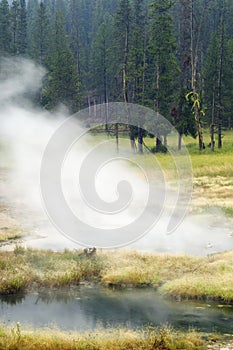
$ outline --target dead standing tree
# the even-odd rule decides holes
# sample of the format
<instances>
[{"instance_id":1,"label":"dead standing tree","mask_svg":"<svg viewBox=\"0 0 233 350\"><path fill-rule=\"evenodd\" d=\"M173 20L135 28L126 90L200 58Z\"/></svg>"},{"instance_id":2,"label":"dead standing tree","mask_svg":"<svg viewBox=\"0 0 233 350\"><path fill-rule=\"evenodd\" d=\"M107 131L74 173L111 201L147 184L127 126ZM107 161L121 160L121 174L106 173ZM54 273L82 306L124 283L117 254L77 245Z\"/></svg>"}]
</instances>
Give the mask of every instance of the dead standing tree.
<instances>
[{"instance_id":1,"label":"dead standing tree","mask_svg":"<svg viewBox=\"0 0 233 350\"><path fill-rule=\"evenodd\" d=\"M203 141L203 137L201 121L201 113L202 115L200 96L198 93L198 85L197 70L199 54L201 41L201 36L205 14L207 8L208 0L204 0L203 7L200 15L199 22L195 21L194 8L194 0L191 0L191 6L190 21L191 29L190 27L191 33L191 63L192 69L191 86L191 90L193 105L194 114L196 125L198 135L199 147L200 152L204 146Z\"/></svg>"},{"instance_id":2,"label":"dead standing tree","mask_svg":"<svg viewBox=\"0 0 233 350\"><path fill-rule=\"evenodd\" d=\"M201 107L200 95L198 92L198 72L199 54L201 50L201 35L206 11L209 0L204 0L202 8L200 13L197 18L194 7L195 1L193 0L189 0L185 1L181 1L183 7L185 7L185 11L188 16L190 20L190 48L191 70L191 91L187 92L186 98L192 102L193 110L198 137L199 147L200 152L204 148L202 128L201 119L203 113Z\"/></svg>"},{"instance_id":3,"label":"dead standing tree","mask_svg":"<svg viewBox=\"0 0 233 350\"><path fill-rule=\"evenodd\" d=\"M222 148L222 86L223 68L224 48L224 29L225 9L225 2L226 1L222 0L221 7L220 28L220 42L219 63L218 82L217 103L217 107L218 127L218 148Z\"/></svg>"}]
</instances>

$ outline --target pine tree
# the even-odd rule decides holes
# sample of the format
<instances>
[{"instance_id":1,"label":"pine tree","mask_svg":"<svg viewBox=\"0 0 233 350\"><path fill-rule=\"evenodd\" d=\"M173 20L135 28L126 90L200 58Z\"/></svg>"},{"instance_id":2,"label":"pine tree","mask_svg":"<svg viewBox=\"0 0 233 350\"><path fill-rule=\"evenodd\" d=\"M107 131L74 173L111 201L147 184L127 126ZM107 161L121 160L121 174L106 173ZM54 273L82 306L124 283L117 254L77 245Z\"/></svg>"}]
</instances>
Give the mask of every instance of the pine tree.
<instances>
[{"instance_id":1,"label":"pine tree","mask_svg":"<svg viewBox=\"0 0 233 350\"><path fill-rule=\"evenodd\" d=\"M204 82L204 94L205 116L205 122L209 125L211 133L211 149L214 151L215 142L214 137L216 118L217 97L218 93L217 89L218 83L219 60L218 57L219 47L219 39L217 33L213 32L208 49L206 55L205 59L202 73Z\"/></svg>"},{"instance_id":2,"label":"pine tree","mask_svg":"<svg viewBox=\"0 0 233 350\"><path fill-rule=\"evenodd\" d=\"M129 85L129 64L130 44L132 20L132 10L131 5L129 0L120 0L115 19L115 35L116 55L117 59L116 64L117 70L116 75L117 89L119 85L119 93L118 98L123 98L124 102L126 103L130 102ZM130 117L128 114L127 118L129 121L129 135L131 146L132 152L135 152L135 140L136 134L135 127L130 124Z\"/></svg>"},{"instance_id":3,"label":"pine tree","mask_svg":"<svg viewBox=\"0 0 233 350\"><path fill-rule=\"evenodd\" d=\"M225 43L224 48L225 55L224 53L225 58L223 64L223 72L222 93L222 103L223 127L230 129L232 128L233 124L232 109L233 111L233 92L232 88L233 84L233 38L229 38Z\"/></svg>"},{"instance_id":4,"label":"pine tree","mask_svg":"<svg viewBox=\"0 0 233 350\"><path fill-rule=\"evenodd\" d=\"M26 1L24 0L20 0L19 15L18 27L17 36L17 54L21 55L25 55L27 50L27 18Z\"/></svg>"},{"instance_id":5,"label":"pine tree","mask_svg":"<svg viewBox=\"0 0 233 350\"><path fill-rule=\"evenodd\" d=\"M214 151L214 139L215 127L217 127L218 148L222 148L222 127L224 124L225 111L228 107L224 105L229 105L227 96L231 96L231 88L227 92L225 89L231 79L231 63L227 61L230 56L230 52L227 49L227 38L225 33L227 26L227 13L229 10L226 0L225 0L218 3L217 20L215 24L215 30L211 38L204 62L205 63L203 71L204 83L204 93L205 105L207 110L206 115L207 122L210 124L211 134L211 146ZM229 54L226 54L227 50Z\"/></svg>"},{"instance_id":6,"label":"pine tree","mask_svg":"<svg viewBox=\"0 0 233 350\"><path fill-rule=\"evenodd\" d=\"M154 94L153 98L154 100L154 107L155 111L161 114L168 119L170 116L170 111L171 105L175 98L175 89L177 85L178 68L178 64L176 60L176 51L177 47L173 33L172 24L172 18L169 12L171 8L171 0L158 0L151 4L151 14L152 22L150 42L152 58L153 59L154 79L152 87ZM166 137L170 130L166 125L162 125L156 129L156 147L158 151L161 146L161 137L163 134L166 144Z\"/></svg>"},{"instance_id":7,"label":"pine tree","mask_svg":"<svg viewBox=\"0 0 233 350\"><path fill-rule=\"evenodd\" d=\"M32 57L36 60L41 64L47 66L48 64L49 49L50 39L50 31L49 22L48 11L46 5L41 1L37 10L37 14L36 15L34 28L32 28Z\"/></svg>"},{"instance_id":8,"label":"pine tree","mask_svg":"<svg viewBox=\"0 0 233 350\"><path fill-rule=\"evenodd\" d=\"M48 108L52 108L56 106L60 103L66 104L70 111L75 112L80 104L79 83L75 64L72 53L69 47L65 30L65 22L63 14L58 10L55 15L52 37L52 47L49 65L50 70L48 80L48 85L44 91L43 104Z\"/></svg>"},{"instance_id":9,"label":"pine tree","mask_svg":"<svg viewBox=\"0 0 233 350\"><path fill-rule=\"evenodd\" d=\"M77 67L77 72L81 80L82 71L81 73L82 67L81 61L81 57L80 30L80 24L79 20L80 12L80 5L78 1L76 0L70 0L69 5L69 12L68 19L69 17L68 23L69 21L68 29L70 48L73 54Z\"/></svg>"},{"instance_id":10,"label":"pine tree","mask_svg":"<svg viewBox=\"0 0 233 350\"><path fill-rule=\"evenodd\" d=\"M190 26L191 6L191 2L186 0L180 0L177 15L179 15L178 27L179 41L179 57L180 71L178 83L177 85L179 89L176 106L173 107L171 111L171 115L173 118L173 122L178 132L178 150L181 150L182 144L182 135L190 135L195 138L196 136L196 131L195 120L193 117L192 106L190 102L186 100L186 95L190 92L192 87L191 82L192 71L191 52L191 43Z\"/></svg>"},{"instance_id":11,"label":"pine tree","mask_svg":"<svg viewBox=\"0 0 233 350\"><path fill-rule=\"evenodd\" d=\"M79 25L79 50L80 54L79 56L80 62L79 60L80 77L82 85L88 90L90 78L90 50L92 43L91 27L92 19L91 15L92 11L92 7L93 1L91 0L79 0L79 13L78 17Z\"/></svg>"},{"instance_id":12,"label":"pine tree","mask_svg":"<svg viewBox=\"0 0 233 350\"><path fill-rule=\"evenodd\" d=\"M2 0L0 3L0 53L6 54L11 52L11 41L10 22L10 14L9 5L7 0Z\"/></svg>"},{"instance_id":13,"label":"pine tree","mask_svg":"<svg viewBox=\"0 0 233 350\"><path fill-rule=\"evenodd\" d=\"M128 96L128 64L130 44L131 16L131 6L129 0L120 0L118 9L117 10L115 20L115 34L116 56L117 59L116 64L117 70L116 75L117 73L117 79L120 83L120 89L121 93L119 97L123 97L124 102L129 103Z\"/></svg>"},{"instance_id":14,"label":"pine tree","mask_svg":"<svg viewBox=\"0 0 233 350\"><path fill-rule=\"evenodd\" d=\"M226 6L225 0L222 0L222 4L220 14L220 33L219 37L220 41L219 50L219 67L218 74L217 95L217 108L218 128L218 148L222 148L222 95L223 75L223 67L224 53L225 33L225 25L224 20L225 22L225 16Z\"/></svg>"},{"instance_id":15,"label":"pine tree","mask_svg":"<svg viewBox=\"0 0 233 350\"><path fill-rule=\"evenodd\" d=\"M132 102L144 104L144 89L145 91L144 83L145 85L144 78L145 68L146 64L145 60L146 60L145 56L147 36L146 27L146 12L144 8L144 0L134 0L133 4L132 15L132 32L130 45L129 60L129 77L131 100Z\"/></svg>"},{"instance_id":16,"label":"pine tree","mask_svg":"<svg viewBox=\"0 0 233 350\"><path fill-rule=\"evenodd\" d=\"M32 57L33 53L34 37L33 39L34 30L36 23L36 18L38 10L38 0L28 0L27 5L27 52L30 57Z\"/></svg>"},{"instance_id":17,"label":"pine tree","mask_svg":"<svg viewBox=\"0 0 233 350\"><path fill-rule=\"evenodd\" d=\"M78 75L81 83L84 89L89 90L90 82L90 54L92 42L91 28L92 24L92 20L91 15L93 2L90 0L70 0L68 5L68 30L70 46L71 49L76 62Z\"/></svg>"},{"instance_id":18,"label":"pine tree","mask_svg":"<svg viewBox=\"0 0 233 350\"><path fill-rule=\"evenodd\" d=\"M100 102L108 103L109 99L109 95L111 94L112 86L111 65L112 57L110 52L112 40L112 19L110 16L106 15L104 22L100 25L98 29L92 46L91 59L91 68L92 84L92 88L96 95L100 97Z\"/></svg>"},{"instance_id":19,"label":"pine tree","mask_svg":"<svg viewBox=\"0 0 233 350\"><path fill-rule=\"evenodd\" d=\"M198 137L199 149L200 151L204 149L202 117L201 98L199 91L200 87L199 81L198 63L200 63L200 57L199 53L201 52L201 38L205 16L206 13L208 0L203 0L203 3L201 11L199 15L199 21L196 20L195 11L194 7L195 3L194 0L189 0L190 12L190 24L191 46L191 66L192 70L191 79L191 90L189 94L190 100L193 105L193 112L195 120Z\"/></svg>"},{"instance_id":20,"label":"pine tree","mask_svg":"<svg viewBox=\"0 0 233 350\"><path fill-rule=\"evenodd\" d=\"M12 42L12 51L13 55L16 55L18 51L18 35L19 21L20 5L19 0L13 0L12 5L10 10L11 20L11 24Z\"/></svg>"},{"instance_id":21,"label":"pine tree","mask_svg":"<svg viewBox=\"0 0 233 350\"><path fill-rule=\"evenodd\" d=\"M146 25L146 16L147 16L144 4L144 0L134 0L132 7L132 32L130 45L129 58L129 87L130 101L134 103L143 104L145 103L145 82L146 60L146 51L147 37L148 35ZM130 132L138 138L138 153L143 153L143 137L147 135L141 127L143 123L139 119L138 123L138 127L131 127Z\"/></svg>"}]
</instances>

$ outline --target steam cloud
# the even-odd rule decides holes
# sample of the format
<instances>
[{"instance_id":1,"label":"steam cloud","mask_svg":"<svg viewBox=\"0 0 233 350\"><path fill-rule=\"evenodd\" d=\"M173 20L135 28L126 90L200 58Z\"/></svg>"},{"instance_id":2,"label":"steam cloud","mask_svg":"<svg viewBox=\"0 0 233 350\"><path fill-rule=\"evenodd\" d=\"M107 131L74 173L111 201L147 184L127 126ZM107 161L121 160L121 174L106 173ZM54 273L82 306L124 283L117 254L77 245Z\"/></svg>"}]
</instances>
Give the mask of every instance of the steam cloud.
<instances>
[{"instance_id":1,"label":"steam cloud","mask_svg":"<svg viewBox=\"0 0 233 350\"><path fill-rule=\"evenodd\" d=\"M7 178L4 183L2 200L8 203L15 211L15 215L24 228L34 234L36 233L47 238L27 241L26 245L49 249L78 248L77 244L61 235L52 225L46 215L42 204L40 190L40 167L45 148L51 137L68 115L67 111L62 107L57 112L51 113L35 108L30 101L31 95L39 89L46 70L31 61L23 59L15 59L3 58L0 63L0 112L1 126L0 130L1 144L1 168L7 168ZM182 224L173 235L166 235L166 228L170 211L168 204L174 203L175 197L173 191L167 191L166 208L155 229L151 230L145 237L130 245L131 248L176 253L181 252L199 254L206 254L233 248L233 243L227 227L223 227L224 217L220 215L219 223L214 227L209 226L213 217L197 216L187 216ZM109 164L105 168L101 169L96 180L97 191L104 201L110 202L117 198L116 187L122 178L130 179L134 192L135 205L131 206L116 218L103 216L97 224L112 227L120 227L131 221L140 214L141 208L147 200L147 189L145 180L123 161L117 163ZM83 203L78 195L77 182L77 172L83 160L90 151L94 140L88 135L69 154L65 162L62 179L65 197L75 214L80 216L90 224L96 223L98 218L89 207L83 214Z\"/></svg>"}]
</instances>

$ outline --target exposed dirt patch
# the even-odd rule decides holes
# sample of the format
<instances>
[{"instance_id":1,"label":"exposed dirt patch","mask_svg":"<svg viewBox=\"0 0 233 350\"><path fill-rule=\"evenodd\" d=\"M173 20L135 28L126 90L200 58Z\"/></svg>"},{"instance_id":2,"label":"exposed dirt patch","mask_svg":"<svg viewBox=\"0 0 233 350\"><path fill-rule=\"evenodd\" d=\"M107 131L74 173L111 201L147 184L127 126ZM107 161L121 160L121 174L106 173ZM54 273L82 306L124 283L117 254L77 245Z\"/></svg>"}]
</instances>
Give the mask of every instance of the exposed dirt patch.
<instances>
[{"instance_id":1,"label":"exposed dirt patch","mask_svg":"<svg viewBox=\"0 0 233 350\"><path fill-rule=\"evenodd\" d=\"M197 207L216 206L227 208L233 208L233 178L227 178L219 176L215 178L212 178L207 176L205 177L194 178L194 187L192 203L193 207Z\"/></svg>"},{"instance_id":2,"label":"exposed dirt patch","mask_svg":"<svg viewBox=\"0 0 233 350\"><path fill-rule=\"evenodd\" d=\"M209 344L207 345L207 349L212 350L233 350L233 342L223 342L219 343L215 343Z\"/></svg>"}]
</instances>

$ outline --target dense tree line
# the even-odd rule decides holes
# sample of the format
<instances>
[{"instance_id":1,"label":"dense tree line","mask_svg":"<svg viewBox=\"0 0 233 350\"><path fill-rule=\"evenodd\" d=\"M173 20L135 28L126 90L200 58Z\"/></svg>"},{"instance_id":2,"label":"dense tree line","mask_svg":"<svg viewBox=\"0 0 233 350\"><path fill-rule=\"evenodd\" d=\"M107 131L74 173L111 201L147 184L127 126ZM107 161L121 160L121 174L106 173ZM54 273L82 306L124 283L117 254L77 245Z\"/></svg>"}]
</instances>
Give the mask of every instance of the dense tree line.
<instances>
[{"instance_id":1,"label":"dense tree line","mask_svg":"<svg viewBox=\"0 0 233 350\"><path fill-rule=\"evenodd\" d=\"M180 135L178 145L181 149L181 135L198 136L200 151L204 146L202 131L204 126L211 129L211 148L215 148L215 134L217 134L217 147L222 148L222 128L231 128L233 124L232 112L233 106L233 0L71 0L0 0L0 55L29 57L46 67L47 73L43 87L35 98L37 103L48 109L52 109L60 103L64 103L74 112L91 104L115 101L123 101L141 104L152 108L161 114L174 124ZM130 127L129 132L132 148L135 144L135 138L139 139L139 151L143 151L141 147L145 133L140 128ZM163 139L165 147L167 135L171 131L161 125L161 130L157 130L156 141L156 149L160 150Z\"/></svg>"}]
</instances>

